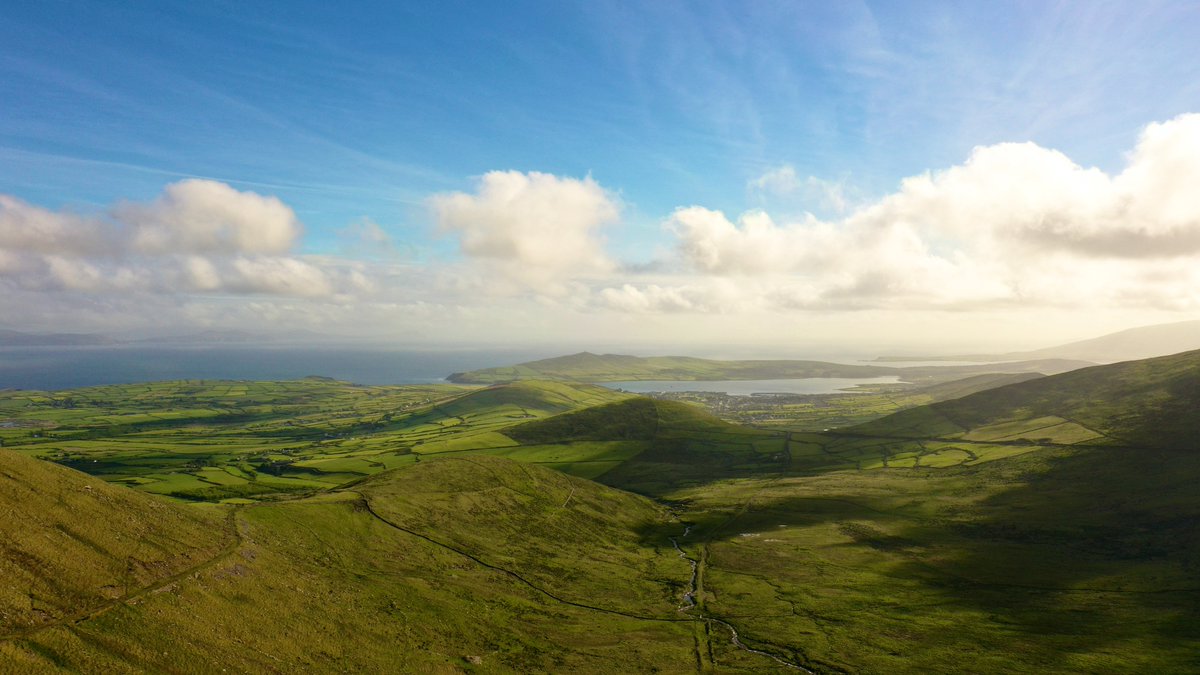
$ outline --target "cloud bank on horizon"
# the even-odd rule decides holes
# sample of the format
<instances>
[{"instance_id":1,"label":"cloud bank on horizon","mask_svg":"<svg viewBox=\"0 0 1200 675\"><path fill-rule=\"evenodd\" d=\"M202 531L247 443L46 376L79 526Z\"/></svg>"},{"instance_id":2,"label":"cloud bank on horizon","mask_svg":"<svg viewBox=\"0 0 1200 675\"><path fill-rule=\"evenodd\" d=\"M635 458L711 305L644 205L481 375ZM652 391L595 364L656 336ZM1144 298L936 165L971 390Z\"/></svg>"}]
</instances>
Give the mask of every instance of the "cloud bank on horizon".
<instances>
[{"instance_id":1,"label":"cloud bank on horizon","mask_svg":"<svg viewBox=\"0 0 1200 675\"><path fill-rule=\"evenodd\" d=\"M1146 125L1124 168L1115 174L1082 166L1062 153L1027 142L977 146L962 163L905 178L894 192L867 202L840 206L841 216L783 218L758 209L731 216L697 201L660 217L672 244L647 265L621 259L608 243L622 228L621 185L605 186L594 179L498 169L479 177L472 190L431 194L425 204L437 230L428 234L455 242L458 255L429 260L316 255L302 252L304 224L282 200L212 180L191 179L170 183L150 202L117 201L95 212L47 208L0 194L0 309L6 317L25 316L43 324L94 325L281 321L284 325L318 327L333 322L380 328L443 316L479 336L501 311L525 322L547 310L573 316L680 314L694 316L778 315L841 310L946 310L1071 308L1196 310L1200 305L1200 143L1200 113ZM755 187L778 190L819 188L825 199L846 199L833 184L780 166L764 175ZM368 220L354 229L374 248L388 247L386 232Z\"/></svg>"}]
</instances>

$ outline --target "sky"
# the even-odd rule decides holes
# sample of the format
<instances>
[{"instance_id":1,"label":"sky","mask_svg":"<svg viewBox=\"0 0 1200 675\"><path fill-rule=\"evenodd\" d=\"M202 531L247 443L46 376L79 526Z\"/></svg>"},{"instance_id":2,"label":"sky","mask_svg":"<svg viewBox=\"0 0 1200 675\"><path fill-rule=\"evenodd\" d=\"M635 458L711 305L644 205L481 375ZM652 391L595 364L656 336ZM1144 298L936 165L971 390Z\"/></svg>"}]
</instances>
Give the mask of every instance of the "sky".
<instances>
[{"instance_id":1,"label":"sky","mask_svg":"<svg viewBox=\"0 0 1200 675\"><path fill-rule=\"evenodd\" d=\"M1039 347L1139 325L1200 318L1200 3L1196 2L539 2L46 2L0 2L0 329L147 335L214 329L308 332L418 346L555 345L662 353L801 354L870 350L921 352Z\"/></svg>"}]
</instances>

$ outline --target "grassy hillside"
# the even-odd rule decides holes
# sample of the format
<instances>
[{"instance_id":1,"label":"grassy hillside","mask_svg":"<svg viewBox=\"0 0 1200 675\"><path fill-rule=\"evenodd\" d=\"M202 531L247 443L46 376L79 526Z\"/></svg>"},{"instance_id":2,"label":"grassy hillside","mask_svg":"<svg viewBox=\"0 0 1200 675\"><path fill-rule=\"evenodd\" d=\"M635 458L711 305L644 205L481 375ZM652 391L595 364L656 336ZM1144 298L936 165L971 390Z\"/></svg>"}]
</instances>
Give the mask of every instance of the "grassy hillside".
<instances>
[{"instance_id":1,"label":"grassy hillside","mask_svg":"<svg viewBox=\"0 0 1200 675\"><path fill-rule=\"evenodd\" d=\"M348 490L306 499L226 509L238 527L239 539L230 551L215 551L210 563L162 584L141 578L142 593L101 613L84 612L76 621L0 638L0 669L27 672L85 671L90 672L464 672L639 672L695 669L695 636L703 625L676 611L690 570L671 548L643 542L641 531L671 526L662 508L642 498L546 470L494 458L431 461L368 479ZM41 510L48 521L28 523L24 530L34 539L60 536L53 519L73 517L51 501ZM189 511L123 488L101 487L102 494L156 505L169 513ZM19 466L39 466L66 482L91 480L62 467L16 457ZM32 581L10 576L12 592L21 595L34 587ZM153 529L163 514L152 513L138 526ZM96 512L96 531L113 515Z\"/></svg>"},{"instance_id":2,"label":"grassy hillside","mask_svg":"<svg viewBox=\"0 0 1200 675\"><path fill-rule=\"evenodd\" d=\"M628 396L586 385L534 382L458 391L424 402L400 390L352 391L337 383L316 383L335 398L325 409L265 407L248 422L190 420L136 431L105 429L98 408L32 405L8 434L50 434L53 440L22 446L21 452L87 441L121 444L128 472L155 458L129 450L172 433L177 453L195 444L216 458L256 455L252 441L297 443L273 451L327 486L229 506L168 504L112 486L106 492L218 524L178 572L134 580L125 598L70 622L0 638L0 662L22 669L195 671L197 662L235 671L608 672L790 670L781 660L821 673L1031 672L1048 673L1191 672L1200 649L1200 510L1196 410L1200 352L1015 382L829 433L746 428L719 420L693 405ZM44 527L55 528L60 499L45 497L24 541L41 544ZM933 388L921 396L951 396L998 383L993 376ZM93 479L19 456L25 467L43 467L51 484ZM393 471L357 464L408 458ZM192 410L197 397L183 394L172 405ZM93 510L87 518L99 528L111 517ZM386 402L409 402L385 418ZM172 548L173 524L158 546ZM657 503L601 484L652 496Z\"/></svg>"},{"instance_id":3,"label":"grassy hillside","mask_svg":"<svg viewBox=\"0 0 1200 675\"><path fill-rule=\"evenodd\" d=\"M789 435L790 469L786 472L708 482L664 491L661 497L687 506L681 516L694 524L687 551L700 562L701 609L717 616L740 616L739 632L824 670L855 672L1191 672L1200 646L1200 628L1195 609L1200 598L1200 501L1193 486L1200 480L1200 430L1193 414L1200 377L1200 352L1100 367L1005 386L901 413L841 432Z\"/></svg>"},{"instance_id":4,"label":"grassy hillside","mask_svg":"<svg viewBox=\"0 0 1200 675\"><path fill-rule=\"evenodd\" d=\"M1026 372L1057 373L1088 365L1088 362L1050 359L1014 363L900 368L876 365L852 365L803 360L750 360L730 361L671 356L661 357L640 357L612 354L600 355L584 352L577 354L524 363L515 366L499 367L453 374L448 377L451 382L473 384L492 384L531 379L591 382L608 382L632 380L736 380L814 378L860 378L887 376L897 376L906 381L926 383L943 382L976 374Z\"/></svg>"},{"instance_id":5,"label":"grassy hillside","mask_svg":"<svg viewBox=\"0 0 1200 675\"><path fill-rule=\"evenodd\" d=\"M626 449L627 453L592 477L600 482L645 494L656 495L679 486L710 481L720 477L743 476L781 470L787 466L785 434L726 423L695 406L669 401L636 398L569 413L513 427L504 431L505 435L521 443L523 449L557 448L561 453L586 453L590 448L613 447Z\"/></svg>"},{"instance_id":6,"label":"grassy hillside","mask_svg":"<svg viewBox=\"0 0 1200 675\"><path fill-rule=\"evenodd\" d=\"M111 486L91 476L0 449L0 567L0 636L11 636L59 622L128 597L139 588L194 568L236 541L218 508L181 507L127 489Z\"/></svg>"},{"instance_id":7,"label":"grassy hillside","mask_svg":"<svg viewBox=\"0 0 1200 675\"><path fill-rule=\"evenodd\" d=\"M1084 443L1195 450L1200 434L1200 419L1194 414L1200 404L1200 350L1166 357L1094 367L1022 383L995 388L960 398L906 411L847 430L855 433L923 438L957 438L1011 442L1040 441L1065 444Z\"/></svg>"}]
</instances>

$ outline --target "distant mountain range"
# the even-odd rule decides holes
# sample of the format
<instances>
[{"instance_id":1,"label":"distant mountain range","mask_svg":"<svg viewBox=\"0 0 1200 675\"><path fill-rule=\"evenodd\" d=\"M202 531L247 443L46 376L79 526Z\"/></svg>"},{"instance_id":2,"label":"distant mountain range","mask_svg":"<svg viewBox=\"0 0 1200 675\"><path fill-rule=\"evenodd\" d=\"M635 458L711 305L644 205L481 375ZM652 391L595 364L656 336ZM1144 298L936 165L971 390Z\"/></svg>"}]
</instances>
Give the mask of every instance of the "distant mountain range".
<instances>
[{"instance_id":1,"label":"distant mountain range","mask_svg":"<svg viewBox=\"0 0 1200 675\"><path fill-rule=\"evenodd\" d=\"M998 354L980 354L945 356L886 356L878 358L877 362L933 361L973 361L988 362L1019 361L1039 359L1064 359L1090 361L1096 363L1112 363L1118 361L1144 359L1173 354L1200 348L1200 320L1154 325L1129 329L1098 337L1042 349Z\"/></svg>"}]
</instances>

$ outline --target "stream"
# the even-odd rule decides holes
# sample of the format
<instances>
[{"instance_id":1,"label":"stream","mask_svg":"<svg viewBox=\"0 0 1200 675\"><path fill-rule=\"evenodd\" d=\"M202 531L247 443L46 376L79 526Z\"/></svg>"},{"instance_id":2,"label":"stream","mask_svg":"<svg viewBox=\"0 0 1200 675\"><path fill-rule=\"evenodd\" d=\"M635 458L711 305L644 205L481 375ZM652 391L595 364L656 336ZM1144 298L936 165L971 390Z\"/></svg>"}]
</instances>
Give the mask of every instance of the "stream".
<instances>
[{"instance_id":1,"label":"stream","mask_svg":"<svg viewBox=\"0 0 1200 675\"><path fill-rule=\"evenodd\" d=\"M685 539L690 533L693 526L687 525L682 535L669 538L680 558L688 562L691 568L691 577L688 591L683 596L684 603L679 607L678 612L689 612L697 606L696 596L698 588L699 561L690 557L684 552L679 543L679 539ZM747 645L742 641L736 628L731 624L721 619L701 615L697 618L723 626L730 631L732 643L740 649L747 652L767 657L786 667L815 675L814 671L781 658L768 652L752 648Z\"/></svg>"}]
</instances>

